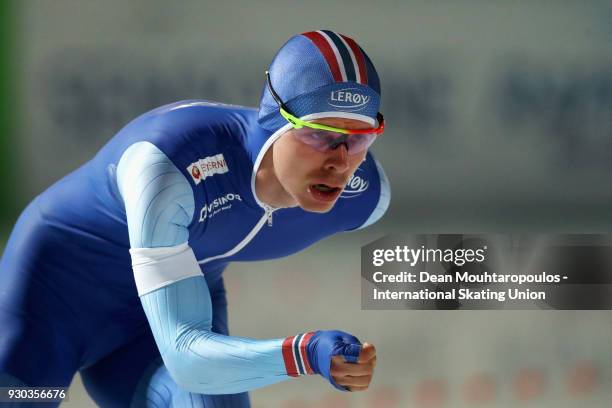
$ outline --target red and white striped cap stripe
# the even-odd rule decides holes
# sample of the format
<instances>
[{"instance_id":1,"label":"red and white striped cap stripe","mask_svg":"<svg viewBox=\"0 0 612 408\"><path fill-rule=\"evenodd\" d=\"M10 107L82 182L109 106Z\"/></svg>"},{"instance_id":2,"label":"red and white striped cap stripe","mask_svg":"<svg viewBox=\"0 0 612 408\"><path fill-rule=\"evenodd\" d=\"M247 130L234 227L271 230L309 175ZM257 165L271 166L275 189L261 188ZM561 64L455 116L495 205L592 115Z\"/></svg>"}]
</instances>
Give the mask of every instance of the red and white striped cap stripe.
<instances>
[{"instance_id":1,"label":"red and white striped cap stripe","mask_svg":"<svg viewBox=\"0 0 612 408\"><path fill-rule=\"evenodd\" d=\"M319 30L301 34L311 40L321 53L325 59L336 82L342 82L353 81L362 84L367 85L368 81L367 76L366 62L362 51L355 41L349 37L327 30Z\"/></svg>"}]
</instances>

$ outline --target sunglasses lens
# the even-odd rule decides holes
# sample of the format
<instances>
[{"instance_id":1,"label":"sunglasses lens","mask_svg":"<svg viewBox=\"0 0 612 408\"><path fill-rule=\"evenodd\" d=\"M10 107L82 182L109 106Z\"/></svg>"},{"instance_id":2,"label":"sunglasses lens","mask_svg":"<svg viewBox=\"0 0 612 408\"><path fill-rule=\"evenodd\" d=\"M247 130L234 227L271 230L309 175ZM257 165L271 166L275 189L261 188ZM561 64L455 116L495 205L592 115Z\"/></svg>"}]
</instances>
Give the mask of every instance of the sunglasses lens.
<instances>
[{"instance_id":1,"label":"sunglasses lens","mask_svg":"<svg viewBox=\"0 0 612 408\"><path fill-rule=\"evenodd\" d=\"M349 154L356 154L361 152L369 148L376 138L376 134L372 133L365 134L353 134L349 135L347 140L349 149Z\"/></svg>"},{"instance_id":2,"label":"sunglasses lens","mask_svg":"<svg viewBox=\"0 0 612 408\"><path fill-rule=\"evenodd\" d=\"M373 134L352 134L348 135L329 131L309 128L304 127L299 129L292 129L293 135L302 142L312 147L318 151L323 152L336 148L339 144L346 143L349 154L357 154L367 149L372 143L377 135Z\"/></svg>"},{"instance_id":3,"label":"sunglasses lens","mask_svg":"<svg viewBox=\"0 0 612 408\"><path fill-rule=\"evenodd\" d=\"M334 141L343 136L342 134L321 130L304 127L299 129L292 129L293 135L300 141L321 152L327 151L334 142Z\"/></svg>"}]
</instances>

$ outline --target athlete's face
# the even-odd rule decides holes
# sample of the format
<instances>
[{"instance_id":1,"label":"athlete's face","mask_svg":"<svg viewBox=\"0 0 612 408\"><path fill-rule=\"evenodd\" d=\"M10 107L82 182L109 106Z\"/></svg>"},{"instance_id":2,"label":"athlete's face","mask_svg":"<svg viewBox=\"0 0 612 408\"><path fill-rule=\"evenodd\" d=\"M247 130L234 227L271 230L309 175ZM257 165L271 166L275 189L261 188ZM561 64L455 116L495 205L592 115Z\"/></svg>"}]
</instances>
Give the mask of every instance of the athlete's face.
<instances>
[{"instance_id":1,"label":"athlete's face","mask_svg":"<svg viewBox=\"0 0 612 408\"><path fill-rule=\"evenodd\" d=\"M326 212L331 209L351 176L364 159L367 151L349 155L346 145L342 144L335 149L321 152L301 141L292 135L293 130L289 130L273 144L273 160L275 174L283 188L303 210L314 212ZM346 129L362 129L371 128L371 125L365 122L351 119L337 118L326 118L312 121L313 122Z\"/></svg>"}]
</instances>

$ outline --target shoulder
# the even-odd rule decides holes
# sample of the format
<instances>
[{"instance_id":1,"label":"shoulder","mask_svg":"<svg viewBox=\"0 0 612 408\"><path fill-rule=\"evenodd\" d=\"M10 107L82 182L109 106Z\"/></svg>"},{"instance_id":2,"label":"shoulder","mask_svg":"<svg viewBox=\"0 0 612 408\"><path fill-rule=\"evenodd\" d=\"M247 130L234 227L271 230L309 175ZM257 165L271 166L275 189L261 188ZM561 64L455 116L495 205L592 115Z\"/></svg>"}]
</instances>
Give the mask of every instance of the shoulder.
<instances>
[{"instance_id":1,"label":"shoulder","mask_svg":"<svg viewBox=\"0 0 612 408\"><path fill-rule=\"evenodd\" d=\"M182 177L181 173L166 154L156 145L148 141L139 141L127 147L121 156L117 166L117 183L121 194L124 199L128 194L131 187L140 180L145 180L149 181L166 176L174 176L178 175Z\"/></svg>"},{"instance_id":2,"label":"shoulder","mask_svg":"<svg viewBox=\"0 0 612 408\"><path fill-rule=\"evenodd\" d=\"M146 114L142 121L143 125L134 127L133 131L139 134L144 140L153 144L166 155L187 178L197 185L209 175L226 172L229 166L233 168L244 167L246 131L256 116L256 110L248 107L198 100L184 100L160 107Z\"/></svg>"},{"instance_id":3,"label":"shoulder","mask_svg":"<svg viewBox=\"0 0 612 408\"><path fill-rule=\"evenodd\" d=\"M130 241L133 247L151 246L173 244L179 235L181 241L186 239L185 233L178 234L176 227L180 226L186 228L192 221L194 210L194 195L188 180L167 156L155 145L146 141L141 141L133 144L125 150L117 166L117 186L124 203L130 236Z\"/></svg>"},{"instance_id":4,"label":"shoulder","mask_svg":"<svg viewBox=\"0 0 612 408\"><path fill-rule=\"evenodd\" d=\"M230 141L241 140L246 132L247 124L253 122L257 114L256 109L243 106L225 104L202 100L184 100L161 106L143 114L129 123L120 131L124 136L152 142L172 159L173 154L185 149L216 149Z\"/></svg>"},{"instance_id":5,"label":"shoulder","mask_svg":"<svg viewBox=\"0 0 612 408\"><path fill-rule=\"evenodd\" d=\"M224 131L240 131L246 121L257 115L257 110L253 108L202 100L183 100L159 107L142 116L143 122L166 134L185 133L192 133L196 131L207 131L212 134Z\"/></svg>"}]
</instances>

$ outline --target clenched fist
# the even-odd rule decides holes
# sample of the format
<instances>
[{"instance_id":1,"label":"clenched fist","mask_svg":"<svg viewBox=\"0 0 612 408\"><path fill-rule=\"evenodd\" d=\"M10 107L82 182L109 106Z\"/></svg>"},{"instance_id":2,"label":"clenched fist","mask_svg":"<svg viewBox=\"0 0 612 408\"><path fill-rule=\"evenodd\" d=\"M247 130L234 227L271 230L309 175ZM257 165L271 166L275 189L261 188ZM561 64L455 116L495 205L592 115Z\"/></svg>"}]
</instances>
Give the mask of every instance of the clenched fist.
<instances>
[{"instance_id":1,"label":"clenched fist","mask_svg":"<svg viewBox=\"0 0 612 408\"><path fill-rule=\"evenodd\" d=\"M317 331L311 337L306 348L309 361L314 372L324 377L335 387L344 391L359 391L366 390L371 382L376 361L376 348L368 342L363 344L355 337L348 333L333 330L331 331Z\"/></svg>"},{"instance_id":2,"label":"clenched fist","mask_svg":"<svg viewBox=\"0 0 612 408\"><path fill-rule=\"evenodd\" d=\"M330 373L332 378L336 384L343 386L350 391L362 391L367 389L371 381L376 363L376 350L374 345L366 342L362 345L357 362L353 363L346 362L343 356L337 355L332 358Z\"/></svg>"}]
</instances>

